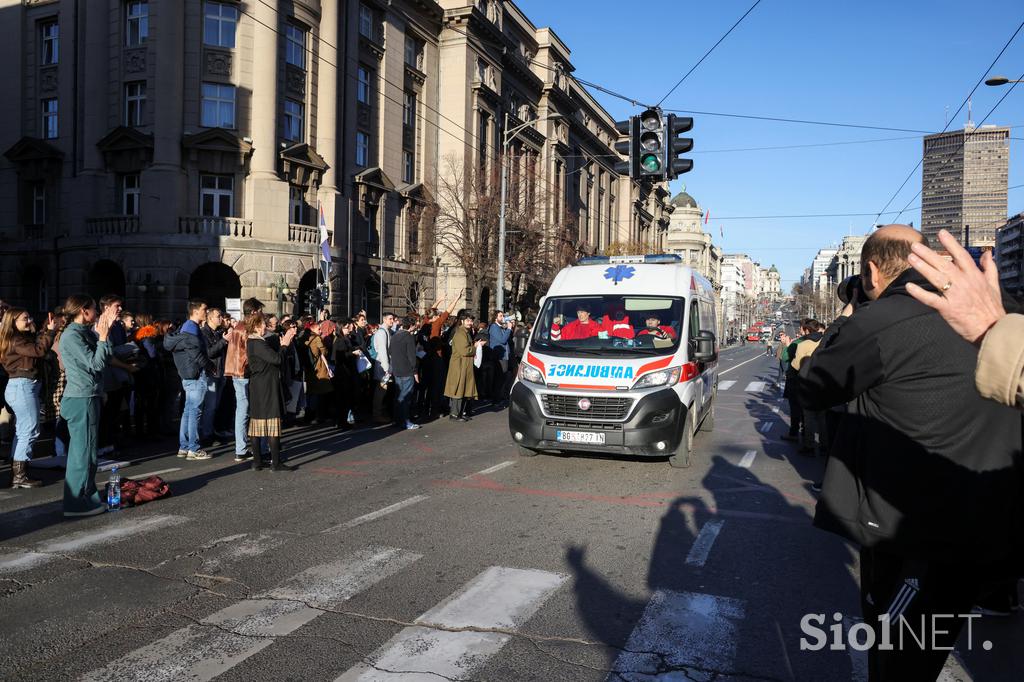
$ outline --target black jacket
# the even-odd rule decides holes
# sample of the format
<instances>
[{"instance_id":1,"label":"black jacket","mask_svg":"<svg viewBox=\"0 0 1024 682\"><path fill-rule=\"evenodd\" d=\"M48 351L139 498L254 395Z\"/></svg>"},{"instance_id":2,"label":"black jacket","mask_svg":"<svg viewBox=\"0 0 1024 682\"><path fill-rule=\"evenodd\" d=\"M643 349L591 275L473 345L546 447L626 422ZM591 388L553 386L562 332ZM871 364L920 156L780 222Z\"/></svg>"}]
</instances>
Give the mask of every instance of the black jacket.
<instances>
[{"instance_id":1,"label":"black jacket","mask_svg":"<svg viewBox=\"0 0 1024 682\"><path fill-rule=\"evenodd\" d=\"M222 333L212 330L208 325L204 324L200 327L205 342L207 355L209 359L208 374L212 378L219 378L224 376L224 368L227 346L227 342Z\"/></svg>"},{"instance_id":2,"label":"black jacket","mask_svg":"<svg viewBox=\"0 0 1024 682\"><path fill-rule=\"evenodd\" d=\"M799 397L805 408L819 410L849 402L849 412L842 417L825 475L822 496L816 508L815 525L862 544L921 559L991 561L1006 558L1021 542L1021 417L1015 410L981 398L973 384L978 349L958 336L936 312L906 294L907 281L935 290L911 269L896 279L877 299L831 325L815 352L804 362L798 376Z\"/></svg>"},{"instance_id":3,"label":"black jacket","mask_svg":"<svg viewBox=\"0 0 1024 682\"><path fill-rule=\"evenodd\" d=\"M175 366L181 380L194 380L199 378L202 373L209 370L210 364L202 331L197 324L191 321L186 321L176 333L165 336L163 345L164 349L172 353Z\"/></svg>"},{"instance_id":4,"label":"black jacket","mask_svg":"<svg viewBox=\"0 0 1024 682\"><path fill-rule=\"evenodd\" d=\"M390 343L390 370L393 375L399 377L411 377L415 375L417 370L416 341L415 337L404 329L399 329L392 337Z\"/></svg>"}]
</instances>

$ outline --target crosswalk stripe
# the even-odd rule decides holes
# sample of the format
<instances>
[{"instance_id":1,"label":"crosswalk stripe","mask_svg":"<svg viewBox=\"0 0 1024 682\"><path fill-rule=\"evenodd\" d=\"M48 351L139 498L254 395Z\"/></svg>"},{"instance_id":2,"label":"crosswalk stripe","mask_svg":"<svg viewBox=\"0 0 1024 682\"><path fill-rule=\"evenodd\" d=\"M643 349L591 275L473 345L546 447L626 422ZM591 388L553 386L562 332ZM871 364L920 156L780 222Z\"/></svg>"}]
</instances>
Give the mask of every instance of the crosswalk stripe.
<instances>
[{"instance_id":1,"label":"crosswalk stripe","mask_svg":"<svg viewBox=\"0 0 1024 682\"><path fill-rule=\"evenodd\" d=\"M739 467L749 469L754 461L757 453L754 449L746 452L743 457L739 463Z\"/></svg>"},{"instance_id":2,"label":"crosswalk stripe","mask_svg":"<svg viewBox=\"0 0 1024 682\"><path fill-rule=\"evenodd\" d=\"M100 669L90 672L83 680L134 680L149 682L153 680L210 680L271 645L276 637L287 635L318 617L324 609L335 608L344 601L402 570L422 557L418 554L400 549L372 547L358 551L345 559L308 568L270 591L236 603L203 619L200 624L189 625L132 652Z\"/></svg>"},{"instance_id":3,"label":"crosswalk stripe","mask_svg":"<svg viewBox=\"0 0 1024 682\"><path fill-rule=\"evenodd\" d=\"M101 528L74 532L38 543L28 551L18 550L0 556L0 573L20 571L41 565L57 559L59 555L103 544L120 541L132 536L153 530L181 524L189 520L185 517L172 515L159 515L137 516L131 513Z\"/></svg>"},{"instance_id":4,"label":"crosswalk stripe","mask_svg":"<svg viewBox=\"0 0 1024 682\"><path fill-rule=\"evenodd\" d=\"M506 461L498 464L475 473L470 476L488 475L489 474L494 473L503 469L514 465L516 463L513 461Z\"/></svg>"},{"instance_id":5,"label":"crosswalk stripe","mask_svg":"<svg viewBox=\"0 0 1024 682\"><path fill-rule=\"evenodd\" d=\"M753 381L746 386L745 391L750 392L763 392L765 389L766 383L762 381Z\"/></svg>"},{"instance_id":6,"label":"crosswalk stripe","mask_svg":"<svg viewBox=\"0 0 1024 682\"><path fill-rule=\"evenodd\" d=\"M699 671L732 669L737 650L739 629L744 617L744 601L706 594L660 590L652 596L640 620L628 639L624 652L618 656L607 680L612 681L650 679L670 679L663 671L670 669L680 671L680 680L684 677L686 668L691 667Z\"/></svg>"},{"instance_id":7,"label":"crosswalk stripe","mask_svg":"<svg viewBox=\"0 0 1024 682\"><path fill-rule=\"evenodd\" d=\"M727 390L737 383L735 380L730 380L726 381L719 382L718 389L721 391Z\"/></svg>"},{"instance_id":8,"label":"crosswalk stripe","mask_svg":"<svg viewBox=\"0 0 1024 682\"><path fill-rule=\"evenodd\" d=\"M279 532L269 531L251 534L241 534L218 539L203 546L203 562L201 572L206 573L216 572L225 563L233 563L240 560L251 559L283 545L287 540L287 535Z\"/></svg>"},{"instance_id":9,"label":"crosswalk stripe","mask_svg":"<svg viewBox=\"0 0 1024 682\"><path fill-rule=\"evenodd\" d=\"M690 566L701 567L705 564L711 549L724 523L724 520L712 520L705 523L702 527L689 552L685 560L685 564Z\"/></svg>"},{"instance_id":10,"label":"crosswalk stripe","mask_svg":"<svg viewBox=\"0 0 1024 682\"><path fill-rule=\"evenodd\" d=\"M454 631L434 629L430 626L450 628L515 629L535 614L547 599L565 583L567 576L540 570L490 567L447 600L420 616L416 622L424 625L405 628L369 658L370 663L359 664L337 678L337 682L371 682L389 680L418 680L465 679L505 645L513 636L499 632Z\"/></svg>"}]
</instances>

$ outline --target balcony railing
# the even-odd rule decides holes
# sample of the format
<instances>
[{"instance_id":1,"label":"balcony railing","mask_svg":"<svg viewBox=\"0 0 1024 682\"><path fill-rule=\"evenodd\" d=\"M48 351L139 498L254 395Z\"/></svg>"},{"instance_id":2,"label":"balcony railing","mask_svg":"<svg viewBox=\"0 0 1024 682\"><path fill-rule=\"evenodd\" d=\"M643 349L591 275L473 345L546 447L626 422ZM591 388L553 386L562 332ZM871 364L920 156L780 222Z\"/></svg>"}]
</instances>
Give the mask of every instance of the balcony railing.
<instances>
[{"instance_id":1,"label":"balcony railing","mask_svg":"<svg viewBox=\"0 0 1024 682\"><path fill-rule=\"evenodd\" d=\"M194 216L181 216L179 220L179 234L185 234L219 236L237 238L252 238L252 220L230 217Z\"/></svg>"},{"instance_id":2,"label":"balcony railing","mask_svg":"<svg viewBox=\"0 0 1024 682\"><path fill-rule=\"evenodd\" d=\"M128 215L123 215L119 216L113 216L86 218L86 235L114 235L135 234L139 232L139 221L138 216Z\"/></svg>"},{"instance_id":3,"label":"balcony railing","mask_svg":"<svg viewBox=\"0 0 1024 682\"><path fill-rule=\"evenodd\" d=\"M319 243L319 229L313 226L298 224L288 224L288 241L291 242L306 244L312 244Z\"/></svg>"}]
</instances>

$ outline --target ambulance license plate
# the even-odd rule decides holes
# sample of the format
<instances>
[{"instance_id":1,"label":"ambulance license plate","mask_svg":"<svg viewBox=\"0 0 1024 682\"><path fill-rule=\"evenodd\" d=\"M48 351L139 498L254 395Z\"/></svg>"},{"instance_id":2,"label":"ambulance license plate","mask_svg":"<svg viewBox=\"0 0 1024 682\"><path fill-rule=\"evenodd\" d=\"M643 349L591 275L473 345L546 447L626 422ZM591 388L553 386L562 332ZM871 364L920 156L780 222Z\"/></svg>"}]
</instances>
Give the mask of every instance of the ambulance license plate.
<instances>
[{"instance_id":1,"label":"ambulance license plate","mask_svg":"<svg viewBox=\"0 0 1024 682\"><path fill-rule=\"evenodd\" d=\"M560 442L588 444L601 445L605 445L605 433L599 433L572 431L559 431L556 431L556 440Z\"/></svg>"}]
</instances>

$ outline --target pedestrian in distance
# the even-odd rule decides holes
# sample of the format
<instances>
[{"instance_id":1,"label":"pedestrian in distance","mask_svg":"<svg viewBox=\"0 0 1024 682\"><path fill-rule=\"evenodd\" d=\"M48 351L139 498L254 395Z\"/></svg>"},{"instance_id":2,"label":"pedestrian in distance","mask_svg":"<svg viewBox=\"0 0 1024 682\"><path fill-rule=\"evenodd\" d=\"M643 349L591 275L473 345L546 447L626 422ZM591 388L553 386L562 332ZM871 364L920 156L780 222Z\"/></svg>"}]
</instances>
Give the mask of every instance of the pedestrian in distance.
<instances>
[{"instance_id":1,"label":"pedestrian in distance","mask_svg":"<svg viewBox=\"0 0 1024 682\"><path fill-rule=\"evenodd\" d=\"M877 629L882 618L907 620L918 634L889 650L871 647L868 658L870 680L936 679L964 624L964 618L933 618L942 614L966 614L995 586L1015 576L1020 561L1024 466L1021 460L1021 417L1015 410L982 397L974 386L979 349L952 329L935 310L912 297L910 283L934 295L942 289L908 266L912 245L925 243L924 236L909 226L891 225L879 228L865 241L861 255L861 279L868 304L848 303L799 372L798 390L801 403L814 410L853 403L842 417L828 462L814 524L859 544L863 621Z\"/></svg>"},{"instance_id":2,"label":"pedestrian in distance","mask_svg":"<svg viewBox=\"0 0 1024 682\"><path fill-rule=\"evenodd\" d=\"M415 388L419 381L417 349L415 333L418 329L420 321L417 315L409 315L402 320L390 343L391 370L397 389L395 404L395 426L409 430L419 429L421 427L412 421L411 416L412 401Z\"/></svg>"},{"instance_id":3,"label":"pedestrian in distance","mask_svg":"<svg viewBox=\"0 0 1024 682\"><path fill-rule=\"evenodd\" d=\"M224 378L224 365L227 348L227 335L223 328L223 312L217 308L208 308L205 323L200 326L209 362L200 426L200 444L207 446L212 445L215 435L215 417L223 394Z\"/></svg>"},{"instance_id":4,"label":"pedestrian in distance","mask_svg":"<svg viewBox=\"0 0 1024 682\"><path fill-rule=\"evenodd\" d=\"M284 398L280 373L283 353L271 347L266 338L265 318L261 312L256 312L246 318L246 326L248 335L247 352L249 371L249 435L254 441L266 442L271 456L271 468L275 471L293 471L294 467L285 464L281 457L282 418L284 411ZM280 338L281 349L287 349L296 337L296 328L291 328ZM253 457L252 470L263 469L263 459L261 453ZM261 448L255 450L256 454L262 452Z\"/></svg>"},{"instance_id":5,"label":"pedestrian in distance","mask_svg":"<svg viewBox=\"0 0 1024 682\"><path fill-rule=\"evenodd\" d=\"M247 347L248 333L245 322L254 313L262 311L263 303L255 298L248 298L242 304L243 320L235 323L228 331L224 373L226 377L231 377L235 397L234 438L235 462L241 462L251 458L253 454L249 447L248 432L249 411L248 392L249 381Z\"/></svg>"},{"instance_id":6,"label":"pedestrian in distance","mask_svg":"<svg viewBox=\"0 0 1024 682\"><path fill-rule=\"evenodd\" d=\"M464 312L459 319L452 336L450 360L444 393L451 401L450 419L464 422L468 421L471 410L471 401L477 399L478 395L474 372L474 359L477 347L482 347L483 340L473 341L471 335L474 325L474 317L469 312Z\"/></svg>"},{"instance_id":7,"label":"pedestrian in distance","mask_svg":"<svg viewBox=\"0 0 1024 682\"><path fill-rule=\"evenodd\" d=\"M43 376L43 360L53 343L56 329L56 322L52 313L48 314L45 330L37 331L33 319L25 309L13 307L5 311L0 322L0 362L9 378L4 393L6 404L11 408L16 420L12 448L12 473L11 488L32 488L40 486L42 482L28 478L27 465L32 456L33 446L39 436L40 392Z\"/></svg>"},{"instance_id":8,"label":"pedestrian in distance","mask_svg":"<svg viewBox=\"0 0 1024 682\"><path fill-rule=\"evenodd\" d=\"M374 382L373 389L372 408L373 422L379 424L388 424L392 422L385 413L386 398L392 379L390 353L390 345L392 329L396 321L395 315L389 313L382 316L381 323L370 339L370 354L373 364L373 376Z\"/></svg>"},{"instance_id":9,"label":"pedestrian in distance","mask_svg":"<svg viewBox=\"0 0 1024 682\"><path fill-rule=\"evenodd\" d=\"M200 327L206 322L207 306L205 300L193 299L188 302L188 319L175 334L165 337L164 348L173 354L174 363L180 378L185 398L179 429L179 448L177 456L191 461L211 459L211 455L200 447L199 426L208 389L207 379L211 366L205 339Z\"/></svg>"},{"instance_id":10,"label":"pedestrian in distance","mask_svg":"<svg viewBox=\"0 0 1024 682\"><path fill-rule=\"evenodd\" d=\"M71 295L64 304L64 313L70 321L61 335L60 349L66 375L66 384L61 402L61 414L68 423L69 443L64 484L63 513L65 517L88 516L103 513L106 509L96 489L95 482L97 467L99 426L103 388L102 381L103 371L114 354L108 335L118 312L110 306L102 314L98 314L94 300L87 295Z\"/></svg>"},{"instance_id":11,"label":"pedestrian in distance","mask_svg":"<svg viewBox=\"0 0 1024 682\"><path fill-rule=\"evenodd\" d=\"M350 319L342 323L331 350L334 373L333 379L335 400L335 412L338 429L344 431L351 428L350 420L355 423L355 412L357 408L358 372L357 364L364 353L354 342L355 321Z\"/></svg>"}]
</instances>

